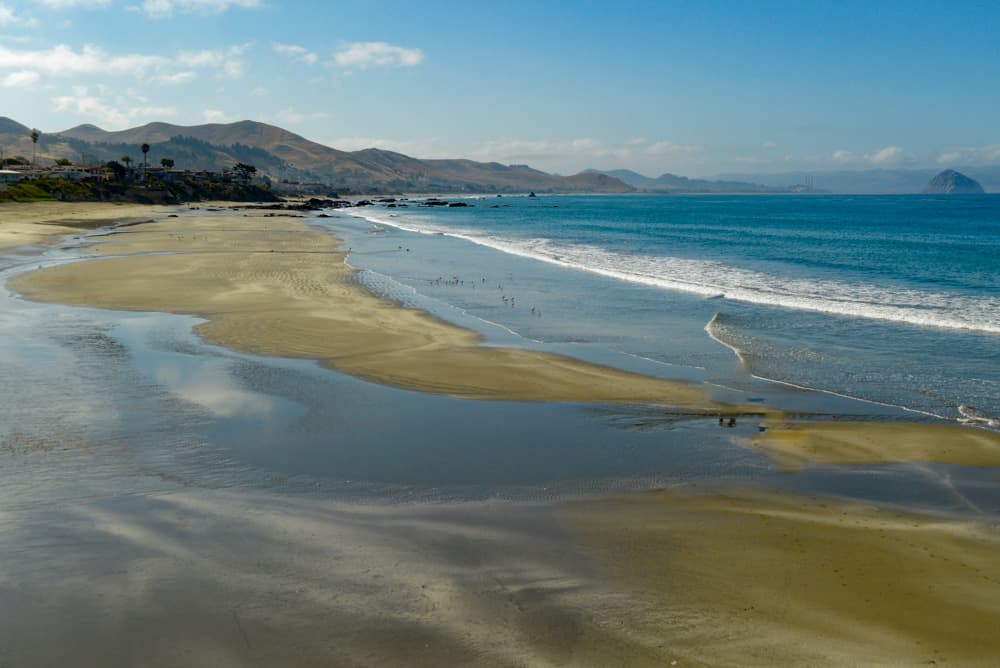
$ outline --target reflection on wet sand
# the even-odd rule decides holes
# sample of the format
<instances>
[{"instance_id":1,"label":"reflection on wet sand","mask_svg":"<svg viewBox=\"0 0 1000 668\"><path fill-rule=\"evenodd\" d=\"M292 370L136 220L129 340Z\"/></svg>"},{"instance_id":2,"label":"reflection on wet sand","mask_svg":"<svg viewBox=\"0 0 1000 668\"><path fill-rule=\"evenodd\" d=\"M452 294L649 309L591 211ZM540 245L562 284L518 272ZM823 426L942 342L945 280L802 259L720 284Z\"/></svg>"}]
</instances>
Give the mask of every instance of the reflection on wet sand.
<instances>
[{"instance_id":1,"label":"reflection on wet sand","mask_svg":"<svg viewBox=\"0 0 1000 668\"><path fill-rule=\"evenodd\" d=\"M105 500L50 509L42 523L34 511L4 514L0 523L5 539L0 549L0 658L10 665L146 666L191 665L237 666L264 663L270 665L658 665L668 654L661 647L636 644L619 621L630 605L626 596L600 585L586 563L568 551L564 533L544 507L497 504L394 506L349 506L264 493L185 490L156 495Z\"/></svg>"},{"instance_id":2,"label":"reflection on wet sand","mask_svg":"<svg viewBox=\"0 0 1000 668\"><path fill-rule=\"evenodd\" d=\"M569 504L562 513L577 532L582 552L594 555L635 593L638 627L669 642L677 654L715 665L737 666L810 665L918 665L945 663L967 666L988 666L1000 655L1000 534L996 527L827 499L736 490L714 493L686 491L646 492L616 499L586 500Z\"/></svg>"},{"instance_id":3,"label":"reflection on wet sand","mask_svg":"<svg viewBox=\"0 0 1000 668\"><path fill-rule=\"evenodd\" d=\"M995 528L844 503L753 493L663 492L544 505L503 502L399 505L356 505L247 489L212 491L174 488L157 493L121 496L4 512L0 517L0 657L6 665L148 666L191 665L474 665L687 666L917 664L938 662L986 666L1000 651L1000 638L993 632L1000 617L1000 540Z\"/></svg>"}]
</instances>

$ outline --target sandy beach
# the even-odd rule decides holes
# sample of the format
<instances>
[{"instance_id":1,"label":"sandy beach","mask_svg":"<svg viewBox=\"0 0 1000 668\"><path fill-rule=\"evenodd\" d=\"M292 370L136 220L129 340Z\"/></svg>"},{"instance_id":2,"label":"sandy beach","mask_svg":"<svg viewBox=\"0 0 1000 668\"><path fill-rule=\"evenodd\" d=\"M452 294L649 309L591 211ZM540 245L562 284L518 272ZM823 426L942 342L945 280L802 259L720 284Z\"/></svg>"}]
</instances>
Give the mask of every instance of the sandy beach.
<instances>
[{"instance_id":1,"label":"sandy beach","mask_svg":"<svg viewBox=\"0 0 1000 668\"><path fill-rule=\"evenodd\" d=\"M121 310L152 310L199 315L209 321L196 329L207 341L250 353L312 359L339 371L400 388L434 392L463 398L525 401L644 402L713 408L705 393L694 386L645 377L550 354L482 346L478 335L374 296L353 282L353 271L343 263L346 255L334 238L290 217L197 214L123 229L94 247L95 254L125 257L70 264L22 276L10 282L10 288L34 300Z\"/></svg>"},{"instance_id":2,"label":"sandy beach","mask_svg":"<svg viewBox=\"0 0 1000 668\"><path fill-rule=\"evenodd\" d=\"M198 210L118 230L89 248L99 261L78 262L21 275L8 283L10 289L36 301L122 310L157 311L197 315L208 320L195 329L206 341L248 353L316 360L337 371L404 389L437 393L467 399L663 404L712 414L762 411L760 407L718 406L696 385L652 378L555 355L526 350L483 346L477 334L373 295L353 281L353 270L344 263L347 254L334 237L309 227L299 216ZM921 461L979 466L1000 466L1000 434L977 429L902 423L784 423L780 411L767 408L769 431L750 442L789 467L806 463L845 464ZM68 220L70 208L50 205L37 219Z\"/></svg>"},{"instance_id":3,"label":"sandy beach","mask_svg":"<svg viewBox=\"0 0 1000 668\"><path fill-rule=\"evenodd\" d=\"M157 665L415 665L580 666L990 665L1000 650L995 628L1000 617L1000 540L995 525L964 518L916 513L837 499L716 486L535 503L355 504L226 482L207 490L100 443L54 443L25 437L1 442L4 512L0 516L0 599L17 603L0 607L0 664ZM356 283L337 240L292 215L197 210L169 218L154 209L140 208L152 222L120 228L87 247L93 259L22 274L7 287L35 301L130 311L160 311L204 317L196 332L205 340L237 351L318 361L326 367L382 384L465 399L670 404L698 414L740 409L714 406L701 389L528 350L487 347L476 334L372 295ZM767 454L778 469L793 471L812 466L928 462L975 466L1000 465L1000 437L990 432L949 425L854 422L789 422L777 411L766 410L765 429L745 444ZM77 220L76 205L48 205L16 239L54 239L50 221ZM114 482L82 475L97 469Z\"/></svg>"},{"instance_id":4,"label":"sandy beach","mask_svg":"<svg viewBox=\"0 0 1000 668\"><path fill-rule=\"evenodd\" d=\"M65 235L77 234L81 231L94 229L125 221L148 220L163 214L164 209L147 205L135 204L39 202L35 203L14 203L8 202L0 206L0 249L43 243Z\"/></svg>"}]
</instances>

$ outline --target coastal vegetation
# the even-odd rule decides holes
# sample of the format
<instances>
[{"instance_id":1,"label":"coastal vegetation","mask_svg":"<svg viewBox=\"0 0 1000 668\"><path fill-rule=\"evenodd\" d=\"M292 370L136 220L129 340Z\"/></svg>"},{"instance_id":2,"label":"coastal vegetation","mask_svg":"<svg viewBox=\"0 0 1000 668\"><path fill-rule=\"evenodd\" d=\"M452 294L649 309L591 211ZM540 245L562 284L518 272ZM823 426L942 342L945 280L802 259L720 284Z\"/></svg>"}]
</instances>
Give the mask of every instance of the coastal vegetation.
<instances>
[{"instance_id":1,"label":"coastal vegetation","mask_svg":"<svg viewBox=\"0 0 1000 668\"><path fill-rule=\"evenodd\" d=\"M128 179L129 170L120 163L111 160L105 167L109 175L108 179L80 180L45 176L7 185L7 190L0 190L0 205L5 201L22 202L53 201L80 202L128 202L146 204L180 203L213 200L222 200L246 202L277 202L281 199L265 185L233 180L214 180L193 175L173 175L167 180L151 173L146 181Z\"/></svg>"}]
</instances>

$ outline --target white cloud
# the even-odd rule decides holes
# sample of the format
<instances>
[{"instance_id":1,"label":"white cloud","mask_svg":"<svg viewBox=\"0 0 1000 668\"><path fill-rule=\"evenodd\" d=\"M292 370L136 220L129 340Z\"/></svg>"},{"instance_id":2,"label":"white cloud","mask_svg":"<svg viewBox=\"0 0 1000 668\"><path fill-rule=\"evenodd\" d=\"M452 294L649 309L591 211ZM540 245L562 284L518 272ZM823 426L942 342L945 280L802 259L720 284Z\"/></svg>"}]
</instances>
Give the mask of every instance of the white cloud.
<instances>
[{"instance_id":1,"label":"white cloud","mask_svg":"<svg viewBox=\"0 0 1000 668\"><path fill-rule=\"evenodd\" d=\"M122 56L112 56L98 47L86 45L79 52L66 45L58 45L50 49L33 51L16 51L0 46L0 69L28 67L54 75L103 74L129 74L139 76L154 68L169 65L169 59L160 56L133 54Z\"/></svg>"},{"instance_id":2,"label":"white cloud","mask_svg":"<svg viewBox=\"0 0 1000 668\"><path fill-rule=\"evenodd\" d=\"M232 79L240 79L244 74L245 66L241 57L252 46L252 42L246 44L233 46L225 49L221 49L181 52L177 57L177 63L185 67L201 67L215 69L220 77L224 77Z\"/></svg>"},{"instance_id":3,"label":"white cloud","mask_svg":"<svg viewBox=\"0 0 1000 668\"><path fill-rule=\"evenodd\" d=\"M647 162L651 159L674 157L690 159L701 153L703 149L697 146L676 144L668 141L645 141L637 144L633 139L622 144L609 144L593 138L578 138L569 140L530 140L504 139L487 141L473 151L473 155L482 159L504 162L522 162L543 161L547 163L552 161L575 164L579 168L596 165L603 168L631 163L635 161Z\"/></svg>"},{"instance_id":4,"label":"white cloud","mask_svg":"<svg viewBox=\"0 0 1000 668\"><path fill-rule=\"evenodd\" d=\"M16 13L4 3L0 2L0 26L14 25L27 26L32 26L37 23L34 19L25 17Z\"/></svg>"},{"instance_id":5,"label":"white cloud","mask_svg":"<svg viewBox=\"0 0 1000 668\"><path fill-rule=\"evenodd\" d=\"M650 155L657 156L663 156L687 154L695 154L701 152L702 148L694 145L682 145L667 141L657 141L645 147L645 152Z\"/></svg>"},{"instance_id":6,"label":"white cloud","mask_svg":"<svg viewBox=\"0 0 1000 668\"><path fill-rule=\"evenodd\" d=\"M5 77L0 85L5 88L27 88L32 86L40 80L40 73L30 70L23 70L10 73Z\"/></svg>"},{"instance_id":7,"label":"white cloud","mask_svg":"<svg viewBox=\"0 0 1000 668\"><path fill-rule=\"evenodd\" d=\"M322 142L345 151L373 148L395 151L419 158L451 158L460 157L505 164L528 164L536 168L564 173L572 173L588 167L603 169L626 167L658 173L672 169L681 171L696 168L703 163L707 150L701 146L678 144L669 141L631 138L619 143L609 143L593 138L528 140L522 139L495 139L471 146L459 146L442 141L439 137L401 139L365 136L345 136Z\"/></svg>"},{"instance_id":8,"label":"white cloud","mask_svg":"<svg viewBox=\"0 0 1000 668\"><path fill-rule=\"evenodd\" d=\"M58 96L51 99L57 112L73 113L96 120L109 129L123 129L143 120L152 120L175 116L178 112L172 107L149 106L145 98L134 94L117 96L110 100L101 99L90 92L87 87L74 87L72 95Z\"/></svg>"},{"instance_id":9,"label":"white cloud","mask_svg":"<svg viewBox=\"0 0 1000 668\"><path fill-rule=\"evenodd\" d=\"M264 87L256 87L250 91L250 95L257 97L266 97L269 93L268 89Z\"/></svg>"},{"instance_id":10,"label":"white cloud","mask_svg":"<svg viewBox=\"0 0 1000 668\"><path fill-rule=\"evenodd\" d=\"M969 147L945 150L938 153L934 160L940 165L972 165L995 164L1000 163L1000 144L995 144L979 147Z\"/></svg>"},{"instance_id":11,"label":"white cloud","mask_svg":"<svg viewBox=\"0 0 1000 668\"><path fill-rule=\"evenodd\" d=\"M335 62L344 67L368 68L374 66L414 66L420 64L424 58L424 54L420 49L412 48L405 48L383 42L358 42L345 45L334 56Z\"/></svg>"},{"instance_id":12,"label":"white cloud","mask_svg":"<svg viewBox=\"0 0 1000 668\"><path fill-rule=\"evenodd\" d=\"M768 140L761 144L761 149L765 150L769 150L777 148L777 142Z\"/></svg>"},{"instance_id":13,"label":"white cloud","mask_svg":"<svg viewBox=\"0 0 1000 668\"><path fill-rule=\"evenodd\" d=\"M446 150L441 144L439 138L435 137L423 139L398 139L367 137L343 137L322 143L346 151L353 151L370 148L375 148L402 153L410 156L423 158L438 157L453 157L462 153Z\"/></svg>"},{"instance_id":14,"label":"white cloud","mask_svg":"<svg viewBox=\"0 0 1000 668\"><path fill-rule=\"evenodd\" d=\"M856 158L855 154L851 152L846 150L841 149L834 151L831 157L833 161L838 163L851 162L857 159Z\"/></svg>"},{"instance_id":15,"label":"white cloud","mask_svg":"<svg viewBox=\"0 0 1000 668\"><path fill-rule=\"evenodd\" d=\"M175 13L219 14L233 7L248 9L261 7L261 0L145 0L136 9L144 13L150 18L159 19L169 17Z\"/></svg>"},{"instance_id":16,"label":"white cloud","mask_svg":"<svg viewBox=\"0 0 1000 668\"><path fill-rule=\"evenodd\" d=\"M12 9L3 4L0 4L0 26L13 24L19 22L20 20L14 13Z\"/></svg>"},{"instance_id":17,"label":"white cloud","mask_svg":"<svg viewBox=\"0 0 1000 668\"><path fill-rule=\"evenodd\" d=\"M229 121L229 118L224 111L212 109L207 109L202 112L202 116L205 122L210 123L224 123Z\"/></svg>"},{"instance_id":18,"label":"white cloud","mask_svg":"<svg viewBox=\"0 0 1000 668\"><path fill-rule=\"evenodd\" d=\"M898 164L904 159L904 151L899 146L888 146L878 150L873 154L869 156L869 160L874 164L879 165L894 165Z\"/></svg>"},{"instance_id":19,"label":"white cloud","mask_svg":"<svg viewBox=\"0 0 1000 668\"><path fill-rule=\"evenodd\" d=\"M197 74L192 71L182 71L174 73L157 75L156 81L167 85L178 85L190 82L196 78Z\"/></svg>"},{"instance_id":20,"label":"white cloud","mask_svg":"<svg viewBox=\"0 0 1000 668\"><path fill-rule=\"evenodd\" d=\"M290 107L279 112L273 117L278 121L284 123L295 124L307 121L322 120L329 116L324 112L313 112L309 113L297 111L294 107Z\"/></svg>"},{"instance_id":21,"label":"white cloud","mask_svg":"<svg viewBox=\"0 0 1000 668\"><path fill-rule=\"evenodd\" d=\"M299 45L284 44L275 42L271 44L274 52L305 63L311 65L315 64L318 60L318 56L304 47Z\"/></svg>"},{"instance_id":22,"label":"white cloud","mask_svg":"<svg viewBox=\"0 0 1000 668\"><path fill-rule=\"evenodd\" d=\"M146 54L113 55L99 47L88 44L77 50L63 43L52 48L37 50L17 50L0 46L0 70L30 70L54 76L109 75L131 76L140 79L152 79L161 83L175 85L188 82L196 77L195 69L213 69L219 77L239 78L243 75L244 65L241 56L251 45L242 45L208 51L194 52L183 52L174 57Z\"/></svg>"}]
</instances>

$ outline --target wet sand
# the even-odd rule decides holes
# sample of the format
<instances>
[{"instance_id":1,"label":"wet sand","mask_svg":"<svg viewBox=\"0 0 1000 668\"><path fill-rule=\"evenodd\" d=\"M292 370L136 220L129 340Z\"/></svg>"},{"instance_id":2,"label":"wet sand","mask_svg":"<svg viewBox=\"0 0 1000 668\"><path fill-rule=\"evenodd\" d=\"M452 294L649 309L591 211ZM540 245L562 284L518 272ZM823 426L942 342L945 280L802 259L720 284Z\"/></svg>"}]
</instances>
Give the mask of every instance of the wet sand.
<instances>
[{"instance_id":1,"label":"wet sand","mask_svg":"<svg viewBox=\"0 0 1000 668\"><path fill-rule=\"evenodd\" d=\"M65 235L77 234L82 230L91 230L127 220L144 220L163 214L164 208L138 204L38 202L34 203L0 203L0 250L19 246L43 243Z\"/></svg>"},{"instance_id":2,"label":"wet sand","mask_svg":"<svg viewBox=\"0 0 1000 668\"><path fill-rule=\"evenodd\" d=\"M123 310L151 310L200 315L208 320L196 330L208 342L250 353L317 360L338 371L397 387L472 399L591 402L640 402L712 407L707 395L695 386L646 377L546 353L482 346L478 335L372 295L353 281L353 271L343 263L346 255L334 238L291 218L200 214L127 228L95 245L94 253L128 256L59 266L18 277L8 284L13 290L37 301Z\"/></svg>"},{"instance_id":3,"label":"wet sand","mask_svg":"<svg viewBox=\"0 0 1000 668\"><path fill-rule=\"evenodd\" d=\"M650 492L614 499L590 500L569 504L563 516L577 530L582 551L593 555L634 592L637 600L633 631L642 637L659 638L686 665L740 666L809 665L994 665L1000 650L1000 535L996 526L930 517L853 503L757 492L700 493Z\"/></svg>"},{"instance_id":4,"label":"wet sand","mask_svg":"<svg viewBox=\"0 0 1000 668\"><path fill-rule=\"evenodd\" d=\"M976 428L936 424L880 423L865 422L830 422L802 424L776 424L752 440L753 445L764 452L782 469L793 471L809 464L862 465L908 462L930 462L978 467L1000 467L1000 433Z\"/></svg>"},{"instance_id":5,"label":"wet sand","mask_svg":"<svg viewBox=\"0 0 1000 668\"><path fill-rule=\"evenodd\" d=\"M213 490L177 489L139 495L112 495L25 507L23 498L0 517L0 659L5 665L152 666L191 665L624 666L927 665L989 666L1000 651L1000 538L996 528L845 503L759 493L659 492L550 505L501 502L361 506L245 489Z\"/></svg>"}]
</instances>

